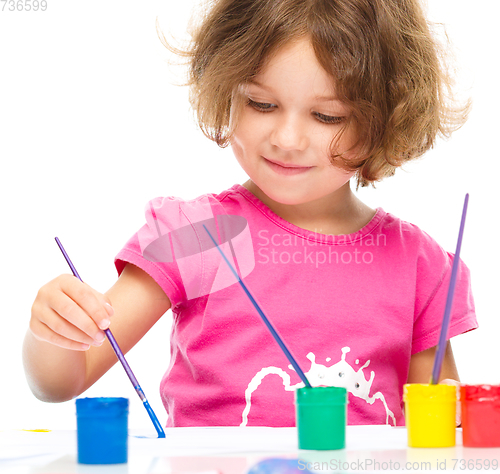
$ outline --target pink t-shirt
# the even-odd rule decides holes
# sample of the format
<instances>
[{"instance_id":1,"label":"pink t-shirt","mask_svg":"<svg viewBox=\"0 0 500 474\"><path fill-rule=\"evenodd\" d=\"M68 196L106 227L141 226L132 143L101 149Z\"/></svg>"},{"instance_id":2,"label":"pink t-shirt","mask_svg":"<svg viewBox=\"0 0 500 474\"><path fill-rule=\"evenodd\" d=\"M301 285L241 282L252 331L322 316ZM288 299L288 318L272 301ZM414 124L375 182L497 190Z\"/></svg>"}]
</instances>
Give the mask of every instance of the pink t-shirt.
<instances>
[{"instance_id":1,"label":"pink t-shirt","mask_svg":"<svg viewBox=\"0 0 500 474\"><path fill-rule=\"evenodd\" d=\"M116 267L120 273L127 261L141 268L154 278L171 300L173 315L170 363L160 385L162 400L169 415L167 426L245 425L294 426L294 390L304 385L270 334L221 254L220 249L268 317L313 385L345 386L349 393L348 424L403 424L402 391L407 379L411 355L437 345L445 304L453 257L417 227L379 209L371 221L357 233L334 236L315 233L292 225L278 216L240 184L218 195L210 194L188 201L170 197L153 199L146 208L146 224L127 243L117 256ZM477 327L468 268L461 261L448 337L455 336Z\"/></svg>"}]
</instances>

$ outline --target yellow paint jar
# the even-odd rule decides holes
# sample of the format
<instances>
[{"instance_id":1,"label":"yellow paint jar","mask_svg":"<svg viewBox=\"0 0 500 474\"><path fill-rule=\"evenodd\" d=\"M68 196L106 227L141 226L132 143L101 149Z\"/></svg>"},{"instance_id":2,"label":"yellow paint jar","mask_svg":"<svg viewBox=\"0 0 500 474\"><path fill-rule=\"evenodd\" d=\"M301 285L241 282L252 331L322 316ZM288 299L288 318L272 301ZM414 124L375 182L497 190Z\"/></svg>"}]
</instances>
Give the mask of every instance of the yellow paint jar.
<instances>
[{"instance_id":1,"label":"yellow paint jar","mask_svg":"<svg viewBox=\"0 0 500 474\"><path fill-rule=\"evenodd\" d=\"M450 447L455 446L456 424L456 387L451 385L429 384L405 384L404 389L403 400L405 404L405 417L408 436L408 447Z\"/></svg>"}]
</instances>

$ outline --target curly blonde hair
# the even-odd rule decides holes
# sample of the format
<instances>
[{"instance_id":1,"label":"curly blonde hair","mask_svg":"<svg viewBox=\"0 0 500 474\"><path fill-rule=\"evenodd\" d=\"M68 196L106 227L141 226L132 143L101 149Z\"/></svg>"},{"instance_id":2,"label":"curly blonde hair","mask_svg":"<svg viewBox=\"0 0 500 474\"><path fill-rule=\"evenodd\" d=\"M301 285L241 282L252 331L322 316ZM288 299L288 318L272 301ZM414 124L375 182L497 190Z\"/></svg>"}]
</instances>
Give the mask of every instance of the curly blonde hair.
<instances>
[{"instance_id":1,"label":"curly blonde hair","mask_svg":"<svg viewBox=\"0 0 500 474\"><path fill-rule=\"evenodd\" d=\"M188 59L189 71L190 100L203 133L222 147L229 145L234 124L234 95L240 85L249 81L258 74L266 59L289 41L303 37L309 37L320 65L332 76L337 94L353 111L348 124L355 125L359 135L357 159L345 159L332 148L331 161L348 170L357 170L358 185L365 186L391 175L404 163L420 156L434 145L437 135L448 137L466 121L470 103L454 105L452 90L453 81L445 66L443 50L432 32L419 0L211 0L202 20L194 30L190 46L184 50L172 48L161 34L165 46Z\"/></svg>"}]
</instances>

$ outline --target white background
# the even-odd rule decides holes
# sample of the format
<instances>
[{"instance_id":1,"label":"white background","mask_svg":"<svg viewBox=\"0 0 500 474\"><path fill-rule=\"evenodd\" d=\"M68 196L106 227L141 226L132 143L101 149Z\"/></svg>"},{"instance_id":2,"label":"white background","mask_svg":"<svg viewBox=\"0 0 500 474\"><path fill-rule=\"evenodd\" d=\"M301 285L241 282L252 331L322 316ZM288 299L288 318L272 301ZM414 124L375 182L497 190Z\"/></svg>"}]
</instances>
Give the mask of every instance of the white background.
<instances>
[{"instance_id":1,"label":"white background","mask_svg":"<svg viewBox=\"0 0 500 474\"><path fill-rule=\"evenodd\" d=\"M198 0L95 1L49 0L47 12L0 11L0 98L1 258L0 428L74 428L74 402L47 404L34 399L25 381L21 359L21 345L30 317L30 307L40 286L68 269L53 239L59 235L84 280L103 293L117 279L112 259L129 237L142 225L144 204L152 197L170 195L192 198L207 192L219 192L246 179L229 149L221 150L200 133L189 109L186 89L175 84L183 81L183 69L168 64L174 59L159 42L154 26L157 16L164 32L182 41L191 12ZM462 257L472 271L479 330L454 339L455 355L462 381L500 383L500 334L498 230L499 116L498 65L500 3L490 0L429 0L429 17L445 26L454 45L460 89L475 100L469 122L448 141L441 141L432 152L373 189L362 189L359 194L371 207L380 207L423 228L448 250L454 252L464 194L471 193ZM167 419L158 392L159 381L169 362L169 314L126 356L163 425ZM149 419L119 364L83 395L88 396L127 396L131 402L130 427L150 427Z\"/></svg>"}]
</instances>

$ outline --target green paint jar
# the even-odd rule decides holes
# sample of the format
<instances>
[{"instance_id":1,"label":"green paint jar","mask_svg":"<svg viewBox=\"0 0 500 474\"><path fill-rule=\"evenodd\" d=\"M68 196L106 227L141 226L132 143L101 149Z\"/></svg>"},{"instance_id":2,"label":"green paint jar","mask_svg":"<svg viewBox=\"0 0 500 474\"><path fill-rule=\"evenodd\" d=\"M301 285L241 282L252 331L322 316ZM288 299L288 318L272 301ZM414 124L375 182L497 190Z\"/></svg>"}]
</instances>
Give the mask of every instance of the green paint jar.
<instances>
[{"instance_id":1,"label":"green paint jar","mask_svg":"<svg viewBox=\"0 0 500 474\"><path fill-rule=\"evenodd\" d=\"M295 394L296 416L299 449L310 450L333 450L345 448L345 436L347 420L347 389L339 387L305 387L296 390Z\"/></svg>"}]
</instances>

